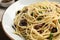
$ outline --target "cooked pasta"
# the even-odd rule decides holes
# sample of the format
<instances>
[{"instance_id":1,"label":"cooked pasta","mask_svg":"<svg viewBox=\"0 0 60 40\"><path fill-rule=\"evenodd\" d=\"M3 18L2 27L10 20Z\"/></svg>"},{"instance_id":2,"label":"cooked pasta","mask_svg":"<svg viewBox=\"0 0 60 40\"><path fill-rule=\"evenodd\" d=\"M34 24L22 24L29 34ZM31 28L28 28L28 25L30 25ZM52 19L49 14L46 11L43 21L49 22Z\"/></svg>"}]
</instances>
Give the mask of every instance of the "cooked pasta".
<instances>
[{"instance_id":1,"label":"cooked pasta","mask_svg":"<svg viewBox=\"0 0 60 40\"><path fill-rule=\"evenodd\" d=\"M21 10L18 11L14 20L14 24L16 29L15 32L17 34L23 37L27 40L59 40L58 37L60 34L60 4L55 2L43 1L45 2L40 2L32 4L28 6L26 6Z\"/></svg>"}]
</instances>

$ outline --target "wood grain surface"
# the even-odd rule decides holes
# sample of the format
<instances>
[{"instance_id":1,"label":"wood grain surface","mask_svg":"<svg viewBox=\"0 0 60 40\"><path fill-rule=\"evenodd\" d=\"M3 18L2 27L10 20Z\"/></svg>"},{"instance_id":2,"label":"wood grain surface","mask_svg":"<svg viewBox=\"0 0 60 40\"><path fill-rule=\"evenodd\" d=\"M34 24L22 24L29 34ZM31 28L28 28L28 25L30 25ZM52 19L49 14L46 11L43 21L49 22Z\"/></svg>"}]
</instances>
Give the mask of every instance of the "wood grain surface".
<instances>
[{"instance_id":1,"label":"wood grain surface","mask_svg":"<svg viewBox=\"0 0 60 40\"><path fill-rule=\"evenodd\" d=\"M1 7L0 5L0 40L11 40L5 33L2 27L2 22L1 24L2 18L2 17L4 13L7 8ZM17 0L14 1L16 2Z\"/></svg>"},{"instance_id":2,"label":"wood grain surface","mask_svg":"<svg viewBox=\"0 0 60 40\"><path fill-rule=\"evenodd\" d=\"M5 33L3 30L1 21L0 24L0 40L11 40Z\"/></svg>"}]
</instances>

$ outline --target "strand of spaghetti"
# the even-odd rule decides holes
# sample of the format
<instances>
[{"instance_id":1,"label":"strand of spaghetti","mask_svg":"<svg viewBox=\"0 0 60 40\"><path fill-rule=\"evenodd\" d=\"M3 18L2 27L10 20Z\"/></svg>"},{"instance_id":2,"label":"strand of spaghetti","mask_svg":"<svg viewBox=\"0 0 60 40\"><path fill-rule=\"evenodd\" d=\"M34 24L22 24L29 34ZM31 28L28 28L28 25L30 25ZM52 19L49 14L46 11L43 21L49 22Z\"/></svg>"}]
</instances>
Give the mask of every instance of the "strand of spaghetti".
<instances>
[{"instance_id":1,"label":"strand of spaghetti","mask_svg":"<svg viewBox=\"0 0 60 40\"><path fill-rule=\"evenodd\" d=\"M33 29L31 30L43 40L44 39L42 35L38 33L35 29ZM35 31L33 31L33 30L34 30Z\"/></svg>"}]
</instances>

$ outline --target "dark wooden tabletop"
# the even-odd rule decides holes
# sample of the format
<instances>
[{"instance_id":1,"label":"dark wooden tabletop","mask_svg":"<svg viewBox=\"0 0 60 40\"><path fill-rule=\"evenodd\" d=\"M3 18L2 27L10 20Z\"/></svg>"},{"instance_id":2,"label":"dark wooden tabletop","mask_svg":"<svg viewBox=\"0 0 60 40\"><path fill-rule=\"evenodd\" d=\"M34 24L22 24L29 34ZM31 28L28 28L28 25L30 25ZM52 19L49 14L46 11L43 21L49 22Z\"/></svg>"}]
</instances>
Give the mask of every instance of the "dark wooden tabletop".
<instances>
[{"instance_id":1,"label":"dark wooden tabletop","mask_svg":"<svg viewBox=\"0 0 60 40\"><path fill-rule=\"evenodd\" d=\"M0 24L0 40L11 40L5 33L3 30L1 21Z\"/></svg>"},{"instance_id":2,"label":"dark wooden tabletop","mask_svg":"<svg viewBox=\"0 0 60 40\"><path fill-rule=\"evenodd\" d=\"M2 23L0 21L0 40L11 40L5 33L2 27ZM5 8L4 8L0 6L1 9L7 9ZM18 0L14 0L16 1Z\"/></svg>"}]
</instances>

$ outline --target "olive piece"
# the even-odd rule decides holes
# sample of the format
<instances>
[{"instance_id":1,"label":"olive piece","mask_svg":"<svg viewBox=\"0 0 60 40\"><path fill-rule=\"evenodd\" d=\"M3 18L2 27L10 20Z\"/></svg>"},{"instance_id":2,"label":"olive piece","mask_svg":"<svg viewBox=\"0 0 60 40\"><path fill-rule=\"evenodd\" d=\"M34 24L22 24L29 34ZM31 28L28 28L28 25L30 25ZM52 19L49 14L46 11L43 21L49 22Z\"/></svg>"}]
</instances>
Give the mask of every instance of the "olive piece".
<instances>
[{"instance_id":1,"label":"olive piece","mask_svg":"<svg viewBox=\"0 0 60 40\"><path fill-rule=\"evenodd\" d=\"M42 23L42 24L35 25L34 28L34 29L38 30L36 29L42 28L42 26L46 23Z\"/></svg>"},{"instance_id":2,"label":"olive piece","mask_svg":"<svg viewBox=\"0 0 60 40\"><path fill-rule=\"evenodd\" d=\"M27 26L27 21L28 20L24 19L20 21L19 25L22 26Z\"/></svg>"},{"instance_id":3,"label":"olive piece","mask_svg":"<svg viewBox=\"0 0 60 40\"><path fill-rule=\"evenodd\" d=\"M17 15L18 14L22 11L18 10L20 11L17 11Z\"/></svg>"},{"instance_id":4,"label":"olive piece","mask_svg":"<svg viewBox=\"0 0 60 40\"><path fill-rule=\"evenodd\" d=\"M16 27L15 23L14 26Z\"/></svg>"},{"instance_id":5,"label":"olive piece","mask_svg":"<svg viewBox=\"0 0 60 40\"><path fill-rule=\"evenodd\" d=\"M33 16L33 12L32 11L31 16Z\"/></svg>"},{"instance_id":6,"label":"olive piece","mask_svg":"<svg viewBox=\"0 0 60 40\"><path fill-rule=\"evenodd\" d=\"M37 30L38 29L43 26L39 25L35 25L34 28L35 29Z\"/></svg>"},{"instance_id":7,"label":"olive piece","mask_svg":"<svg viewBox=\"0 0 60 40\"><path fill-rule=\"evenodd\" d=\"M60 6L56 4L55 6L59 8L60 8Z\"/></svg>"},{"instance_id":8,"label":"olive piece","mask_svg":"<svg viewBox=\"0 0 60 40\"><path fill-rule=\"evenodd\" d=\"M43 30L42 30L37 31L41 34L45 31Z\"/></svg>"},{"instance_id":9,"label":"olive piece","mask_svg":"<svg viewBox=\"0 0 60 40\"><path fill-rule=\"evenodd\" d=\"M53 33L57 32L57 28L55 27L53 27L51 31L51 33Z\"/></svg>"}]
</instances>

